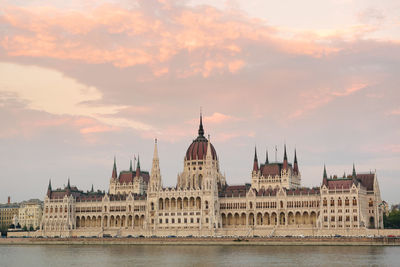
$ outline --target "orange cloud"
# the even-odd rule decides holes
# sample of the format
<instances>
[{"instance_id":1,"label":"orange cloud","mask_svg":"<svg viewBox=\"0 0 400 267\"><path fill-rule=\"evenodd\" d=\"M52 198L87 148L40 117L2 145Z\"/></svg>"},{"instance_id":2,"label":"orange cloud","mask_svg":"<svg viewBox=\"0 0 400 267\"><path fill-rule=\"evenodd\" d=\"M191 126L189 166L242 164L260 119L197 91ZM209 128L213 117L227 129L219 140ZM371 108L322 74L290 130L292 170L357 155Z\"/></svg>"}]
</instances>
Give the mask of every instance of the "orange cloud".
<instances>
[{"instance_id":1,"label":"orange cloud","mask_svg":"<svg viewBox=\"0 0 400 267\"><path fill-rule=\"evenodd\" d=\"M180 6L172 11L170 7L175 4L168 1L159 1L157 16L150 12L146 12L139 7L129 9L113 4L104 4L88 10L65 10L54 7L31 6L26 8L7 5L3 8L0 18L4 27L8 29L0 40L0 44L9 56L20 57L44 57L65 60L74 60L90 64L112 64L119 68L123 68L140 65L147 66L155 76L162 76L168 73L175 73L179 77L186 77L199 74L205 77L226 72L237 73L246 65L245 54L246 48L243 42L271 43L277 49L290 53L320 56L339 51L338 48L311 40L282 38L276 28L268 26L262 21L250 18L242 14L223 12L215 8L204 6L195 8ZM173 70L164 64L182 52L189 53L187 64Z\"/></svg>"}]
</instances>

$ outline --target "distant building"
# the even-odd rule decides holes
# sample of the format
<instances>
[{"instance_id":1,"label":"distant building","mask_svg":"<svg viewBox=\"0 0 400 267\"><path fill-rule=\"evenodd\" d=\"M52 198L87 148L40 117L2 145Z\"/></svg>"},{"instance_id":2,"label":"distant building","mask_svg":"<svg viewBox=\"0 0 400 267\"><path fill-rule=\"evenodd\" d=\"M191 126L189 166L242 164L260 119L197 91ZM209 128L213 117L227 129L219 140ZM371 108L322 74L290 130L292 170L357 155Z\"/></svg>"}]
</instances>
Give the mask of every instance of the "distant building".
<instances>
[{"instance_id":1,"label":"distant building","mask_svg":"<svg viewBox=\"0 0 400 267\"><path fill-rule=\"evenodd\" d=\"M201 115L200 124L197 137L188 148L185 155L183 171L178 175L176 187L163 188L159 163L157 139L155 143L151 173L141 171L139 160L135 171L130 164L129 170L118 173L115 158L110 182L109 194L99 191L84 192L69 184L63 189L53 190L50 181L44 203L44 212L41 227L41 234L48 236L87 236L108 234L120 236L134 235L159 236L175 235L180 236L190 235L197 236L224 236L256 234L261 235L271 235L278 229L299 231L304 230L312 231L319 230L327 234L334 234L341 230L349 230L360 231L367 228L383 228L383 213L382 202L376 173L356 173L354 164L352 174L348 176L328 178L325 166L320 187L306 188L301 186L301 175L295 150L293 164L288 161L285 145L283 162L269 162L267 153L265 163L259 164L257 152L255 152L249 184L237 185L228 185L225 176L221 173L217 153L209 138L205 138Z\"/></svg>"},{"instance_id":2,"label":"distant building","mask_svg":"<svg viewBox=\"0 0 400 267\"><path fill-rule=\"evenodd\" d=\"M42 218L42 211L43 213L42 202L39 200L28 200L30 201L22 202L20 205L18 216L18 220L21 227L22 229L25 225L27 229L30 229L31 227L36 230L36 229L40 227L40 225Z\"/></svg>"},{"instance_id":3,"label":"distant building","mask_svg":"<svg viewBox=\"0 0 400 267\"><path fill-rule=\"evenodd\" d=\"M8 202L5 204L0 204L0 228L5 229L9 228L9 226L13 224L13 220L15 216L18 216L19 208L19 204L17 203L11 203L11 200L9 196L8 198Z\"/></svg>"}]
</instances>

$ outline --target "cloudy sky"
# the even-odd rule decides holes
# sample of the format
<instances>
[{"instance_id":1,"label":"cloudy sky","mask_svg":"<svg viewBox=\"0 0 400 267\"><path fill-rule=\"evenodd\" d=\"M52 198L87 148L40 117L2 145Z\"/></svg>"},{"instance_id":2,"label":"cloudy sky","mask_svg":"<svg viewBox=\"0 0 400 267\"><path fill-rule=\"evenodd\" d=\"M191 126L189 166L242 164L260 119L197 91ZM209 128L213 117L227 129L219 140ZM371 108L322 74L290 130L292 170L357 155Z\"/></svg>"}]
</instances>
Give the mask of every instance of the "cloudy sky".
<instances>
[{"instance_id":1,"label":"cloudy sky","mask_svg":"<svg viewBox=\"0 0 400 267\"><path fill-rule=\"evenodd\" d=\"M50 177L54 188L64 186L69 176L72 184L86 191L94 184L95 189L107 190L115 154L118 170L129 169L129 160L140 154L142 170L151 168L154 138L158 138L161 170L164 186L175 185L177 174L182 170L185 151L197 134L199 111L202 106L206 134L210 134L229 184L249 183L255 145L262 162L268 147L270 159L275 159L274 147L278 147L277 159L282 160L284 142L291 160L296 147L304 186L321 185L324 162L330 175L350 173L354 161L358 172L377 171L383 198L391 203L399 203L400 172L400 2L395 0L360 0L250 1L114 0L0 0L0 202L5 202L9 194L15 202L30 198L44 198Z\"/></svg>"}]
</instances>

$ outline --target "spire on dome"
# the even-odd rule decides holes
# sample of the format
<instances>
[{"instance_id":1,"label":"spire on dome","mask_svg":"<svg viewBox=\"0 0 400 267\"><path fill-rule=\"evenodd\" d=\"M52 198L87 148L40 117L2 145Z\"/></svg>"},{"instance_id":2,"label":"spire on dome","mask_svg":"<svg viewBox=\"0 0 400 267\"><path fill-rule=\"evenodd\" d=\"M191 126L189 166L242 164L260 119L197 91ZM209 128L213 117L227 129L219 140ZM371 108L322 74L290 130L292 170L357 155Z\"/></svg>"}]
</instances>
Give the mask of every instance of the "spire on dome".
<instances>
[{"instance_id":1,"label":"spire on dome","mask_svg":"<svg viewBox=\"0 0 400 267\"><path fill-rule=\"evenodd\" d=\"M204 136L204 130L202 122L202 112L200 109L200 123L198 132L199 136Z\"/></svg>"},{"instance_id":2,"label":"spire on dome","mask_svg":"<svg viewBox=\"0 0 400 267\"><path fill-rule=\"evenodd\" d=\"M138 156L138 160L136 170L136 177L140 177L140 163L139 154Z\"/></svg>"},{"instance_id":3,"label":"spire on dome","mask_svg":"<svg viewBox=\"0 0 400 267\"><path fill-rule=\"evenodd\" d=\"M116 162L116 158L114 155L114 161L112 174L112 178L117 179L117 173Z\"/></svg>"},{"instance_id":4,"label":"spire on dome","mask_svg":"<svg viewBox=\"0 0 400 267\"><path fill-rule=\"evenodd\" d=\"M266 157L265 164L269 164L268 153L268 149L266 149Z\"/></svg>"},{"instance_id":5,"label":"spire on dome","mask_svg":"<svg viewBox=\"0 0 400 267\"><path fill-rule=\"evenodd\" d=\"M258 159L256 150L256 146L255 148L254 160L253 167L253 171L257 172L259 169L258 163Z\"/></svg>"}]
</instances>

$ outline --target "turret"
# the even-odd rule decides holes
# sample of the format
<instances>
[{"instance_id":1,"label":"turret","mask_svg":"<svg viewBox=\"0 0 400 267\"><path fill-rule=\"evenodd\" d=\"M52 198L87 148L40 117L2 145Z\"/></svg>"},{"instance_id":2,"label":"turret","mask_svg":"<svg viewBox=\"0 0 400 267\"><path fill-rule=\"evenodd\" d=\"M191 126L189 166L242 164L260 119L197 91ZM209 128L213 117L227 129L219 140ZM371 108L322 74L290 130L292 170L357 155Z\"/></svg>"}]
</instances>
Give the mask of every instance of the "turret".
<instances>
[{"instance_id":1,"label":"turret","mask_svg":"<svg viewBox=\"0 0 400 267\"><path fill-rule=\"evenodd\" d=\"M67 196L71 195L70 179L71 178L68 178L68 180L66 190Z\"/></svg>"},{"instance_id":2,"label":"turret","mask_svg":"<svg viewBox=\"0 0 400 267\"><path fill-rule=\"evenodd\" d=\"M298 175L299 174L299 170L298 166L297 157L296 149L295 148L294 155L294 163L293 170L294 174Z\"/></svg>"},{"instance_id":3,"label":"turret","mask_svg":"<svg viewBox=\"0 0 400 267\"><path fill-rule=\"evenodd\" d=\"M113 179L117 179L117 170L116 163L116 159L114 156L114 163L113 167L112 176Z\"/></svg>"},{"instance_id":4,"label":"turret","mask_svg":"<svg viewBox=\"0 0 400 267\"><path fill-rule=\"evenodd\" d=\"M352 180L355 185L356 185L358 184L356 171L355 169L355 165L353 162Z\"/></svg>"},{"instance_id":5,"label":"turret","mask_svg":"<svg viewBox=\"0 0 400 267\"><path fill-rule=\"evenodd\" d=\"M353 163L352 177L354 179L356 179L356 173L355 168L355 164Z\"/></svg>"},{"instance_id":6,"label":"turret","mask_svg":"<svg viewBox=\"0 0 400 267\"><path fill-rule=\"evenodd\" d=\"M157 139L155 139L154 150L153 157L152 166L149 184L150 188L150 190L153 190L158 191L161 186L161 177L159 163L158 150L157 143Z\"/></svg>"},{"instance_id":7,"label":"turret","mask_svg":"<svg viewBox=\"0 0 400 267\"><path fill-rule=\"evenodd\" d=\"M254 159L253 168L253 172L258 172L259 170L258 159L256 150L256 146L255 149Z\"/></svg>"},{"instance_id":8,"label":"turret","mask_svg":"<svg viewBox=\"0 0 400 267\"><path fill-rule=\"evenodd\" d=\"M50 199L51 195L52 189L51 183L51 179L49 179L48 189L47 191L47 195Z\"/></svg>"},{"instance_id":9,"label":"turret","mask_svg":"<svg viewBox=\"0 0 400 267\"><path fill-rule=\"evenodd\" d=\"M321 184L328 186L328 181L327 178L328 180L327 174L326 167L324 163L323 181L323 183Z\"/></svg>"},{"instance_id":10,"label":"turret","mask_svg":"<svg viewBox=\"0 0 400 267\"><path fill-rule=\"evenodd\" d=\"M140 171L140 163L139 154L138 156L138 160L136 170L136 177L140 177L141 172Z\"/></svg>"},{"instance_id":11,"label":"turret","mask_svg":"<svg viewBox=\"0 0 400 267\"><path fill-rule=\"evenodd\" d=\"M284 146L284 156L283 165L283 169L287 171L288 169L288 162L286 148L286 143Z\"/></svg>"}]
</instances>

